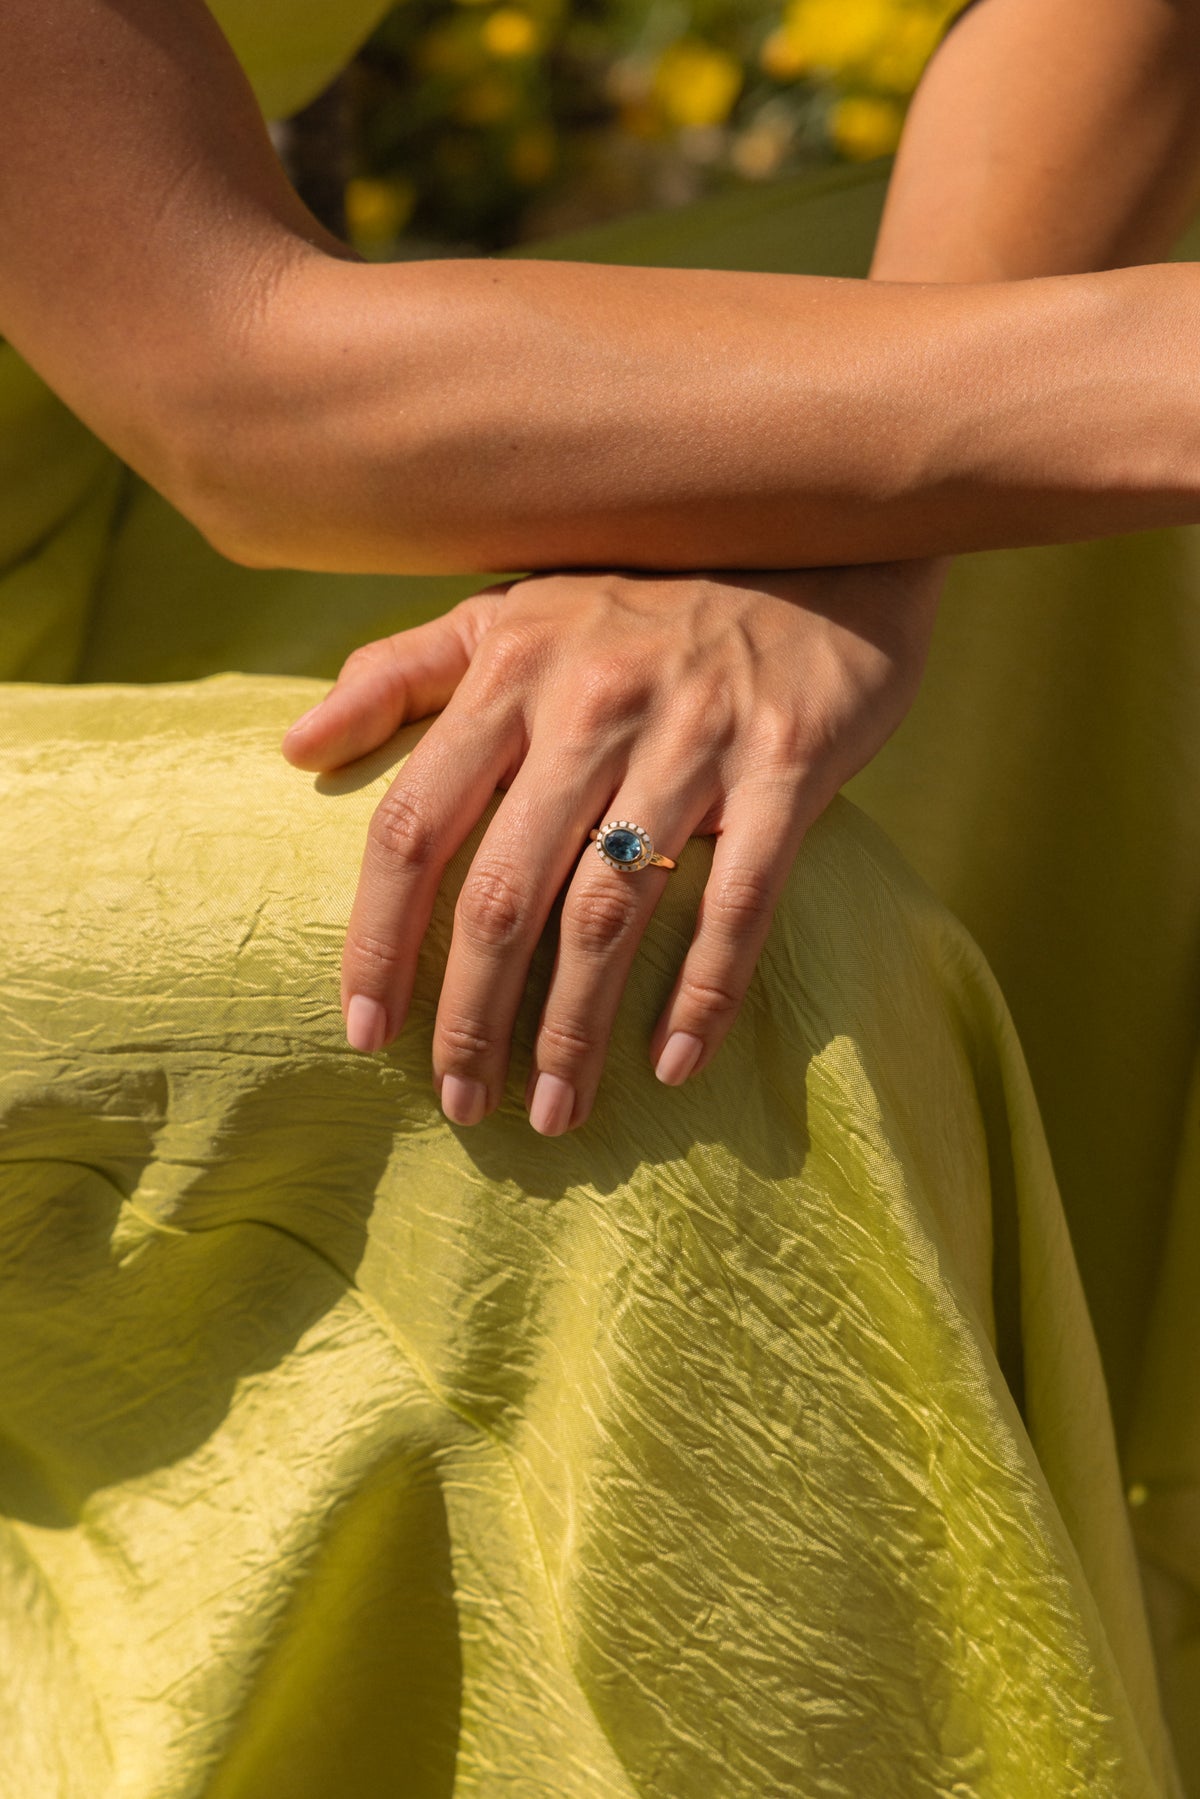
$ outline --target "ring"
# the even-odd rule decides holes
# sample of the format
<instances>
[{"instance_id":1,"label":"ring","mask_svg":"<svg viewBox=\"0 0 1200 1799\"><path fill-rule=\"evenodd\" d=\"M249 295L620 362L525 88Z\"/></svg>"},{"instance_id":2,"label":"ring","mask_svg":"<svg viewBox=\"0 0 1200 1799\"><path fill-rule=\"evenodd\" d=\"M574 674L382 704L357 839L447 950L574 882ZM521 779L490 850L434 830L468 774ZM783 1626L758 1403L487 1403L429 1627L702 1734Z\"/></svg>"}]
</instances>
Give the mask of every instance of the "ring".
<instances>
[{"instance_id":1,"label":"ring","mask_svg":"<svg viewBox=\"0 0 1200 1799\"><path fill-rule=\"evenodd\" d=\"M590 831L588 840L594 842L599 856L612 867L623 873L630 873L649 866L658 866L670 870L676 867L676 861L655 851L649 834L631 821L612 821Z\"/></svg>"}]
</instances>

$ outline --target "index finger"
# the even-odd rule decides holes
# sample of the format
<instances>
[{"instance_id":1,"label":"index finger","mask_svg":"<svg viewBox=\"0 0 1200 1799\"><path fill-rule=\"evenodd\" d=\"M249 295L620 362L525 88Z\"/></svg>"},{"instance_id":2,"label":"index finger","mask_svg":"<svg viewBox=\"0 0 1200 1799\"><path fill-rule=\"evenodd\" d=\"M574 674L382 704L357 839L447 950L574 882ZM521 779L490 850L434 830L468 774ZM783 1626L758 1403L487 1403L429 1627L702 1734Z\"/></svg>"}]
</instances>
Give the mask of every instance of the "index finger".
<instances>
[{"instance_id":1,"label":"index finger","mask_svg":"<svg viewBox=\"0 0 1200 1799\"><path fill-rule=\"evenodd\" d=\"M471 832L492 797L510 756L516 720L510 709L482 718L452 702L420 740L377 808L370 823L343 955L341 993L348 1041L357 1051L374 1052L394 1039L407 1015L419 951L446 865Z\"/></svg>"}]
</instances>

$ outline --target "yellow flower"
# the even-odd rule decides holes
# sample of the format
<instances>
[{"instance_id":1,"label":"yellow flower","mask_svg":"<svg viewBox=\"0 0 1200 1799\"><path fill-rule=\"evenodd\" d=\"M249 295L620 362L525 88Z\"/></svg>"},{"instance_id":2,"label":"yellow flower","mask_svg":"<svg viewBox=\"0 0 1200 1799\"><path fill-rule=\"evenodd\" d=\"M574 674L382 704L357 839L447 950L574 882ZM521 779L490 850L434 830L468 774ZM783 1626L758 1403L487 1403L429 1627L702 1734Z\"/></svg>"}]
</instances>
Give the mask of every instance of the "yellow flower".
<instances>
[{"instance_id":1,"label":"yellow flower","mask_svg":"<svg viewBox=\"0 0 1200 1799\"><path fill-rule=\"evenodd\" d=\"M537 48L538 32L534 21L527 12L513 6L501 6L492 12L484 22L482 33L484 43L490 54L505 58L527 56Z\"/></svg>"},{"instance_id":2,"label":"yellow flower","mask_svg":"<svg viewBox=\"0 0 1200 1799\"><path fill-rule=\"evenodd\" d=\"M943 7L932 11L926 8L906 10L896 16L886 36L866 61L864 75L871 86L889 92L908 96L913 92L936 45L949 9Z\"/></svg>"},{"instance_id":3,"label":"yellow flower","mask_svg":"<svg viewBox=\"0 0 1200 1799\"><path fill-rule=\"evenodd\" d=\"M516 134L508 152L508 166L515 180L523 186L536 186L547 178L555 165L557 146L554 130L547 123L536 123L525 127Z\"/></svg>"},{"instance_id":4,"label":"yellow flower","mask_svg":"<svg viewBox=\"0 0 1200 1799\"><path fill-rule=\"evenodd\" d=\"M867 160L888 154L897 147L903 122L903 108L894 100L868 95L851 95L843 98L833 108L830 125L833 142L844 155L855 160Z\"/></svg>"},{"instance_id":5,"label":"yellow flower","mask_svg":"<svg viewBox=\"0 0 1200 1799\"><path fill-rule=\"evenodd\" d=\"M682 39L668 47L660 59L654 73L654 94L666 122L675 127L708 126L722 123L727 117L741 89L743 76L739 63L724 51L695 39Z\"/></svg>"},{"instance_id":6,"label":"yellow flower","mask_svg":"<svg viewBox=\"0 0 1200 1799\"><path fill-rule=\"evenodd\" d=\"M789 0L780 29L785 41L787 56L796 74L804 68L836 72L854 68L870 56L894 29L896 10L894 0ZM782 46L774 53L782 58Z\"/></svg>"},{"instance_id":7,"label":"yellow flower","mask_svg":"<svg viewBox=\"0 0 1200 1799\"><path fill-rule=\"evenodd\" d=\"M394 242L412 214L416 196L411 184L402 180L390 181L368 178L353 178L347 184L345 195L346 216L349 233L356 246L365 251L384 248Z\"/></svg>"}]
</instances>

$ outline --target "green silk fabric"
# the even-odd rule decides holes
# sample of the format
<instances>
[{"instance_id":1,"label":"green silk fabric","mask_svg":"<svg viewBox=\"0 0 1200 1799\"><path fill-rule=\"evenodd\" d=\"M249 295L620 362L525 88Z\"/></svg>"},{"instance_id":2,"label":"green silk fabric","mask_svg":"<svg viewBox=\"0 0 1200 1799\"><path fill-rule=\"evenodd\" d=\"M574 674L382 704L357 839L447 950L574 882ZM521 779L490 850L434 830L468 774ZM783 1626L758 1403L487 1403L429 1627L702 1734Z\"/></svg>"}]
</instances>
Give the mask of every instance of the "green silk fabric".
<instances>
[{"instance_id":1,"label":"green silk fabric","mask_svg":"<svg viewBox=\"0 0 1200 1799\"><path fill-rule=\"evenodd\" d=\"M252 572L224 562L0 346L0 903L7 956L0 994L0 1704L7 1783L25 1799L527 1799L961 1795L963 1799L1165 1799L1200 1790L1200 1377L1195 1036L1200 865L1200 570L1192 531L961 560L954 572L925 688L908 723L804 844L743 1014L713 1067L678 1091L655 1083L645 1045L691 931L712 844L689 843L639 953L592 1120L566 1139L537 1139L519 1102L554 933L539 948L502 1111L469 1132L443 1120L429 1081L430 1037L456 893L479 833L453 862L424 951L412 1017L394 1049L367 1059L346 1049L337 1001L339 951L369 813L423 726L332 780L287 768L277 740L358 641L420 620L479 583ZM861 273L883 186L872 173L789 183L574 239L552 253L648 262ZM217 8L272 112L306 99L370 20L312 9Z\"/></svg>"}]
</instances>

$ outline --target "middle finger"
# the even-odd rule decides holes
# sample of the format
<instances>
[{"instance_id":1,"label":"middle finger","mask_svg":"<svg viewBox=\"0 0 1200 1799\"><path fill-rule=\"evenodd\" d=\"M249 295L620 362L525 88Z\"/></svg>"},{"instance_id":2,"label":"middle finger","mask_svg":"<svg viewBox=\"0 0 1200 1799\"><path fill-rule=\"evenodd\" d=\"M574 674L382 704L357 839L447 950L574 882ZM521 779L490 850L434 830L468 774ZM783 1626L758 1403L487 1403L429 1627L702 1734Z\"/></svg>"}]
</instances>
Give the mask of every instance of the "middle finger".
<instances>
[{"instance_id":1,"label":"middle finger","mask_svg":"<svg viewBox=\"0 0 1200 1799\"><path fill-rule=\"evenodd\" d=\"M579 854L578 847L621 776L622 751L616 769L598 760L594 746L551 743L535 734L527 755L489 823L459 893L434 1032L433 1071L444 1112L454 1123L474 1125L499 1103L504 1088L512 1031L525 989L534 952L552 905Z\"/></svg>"}]
</instances>

